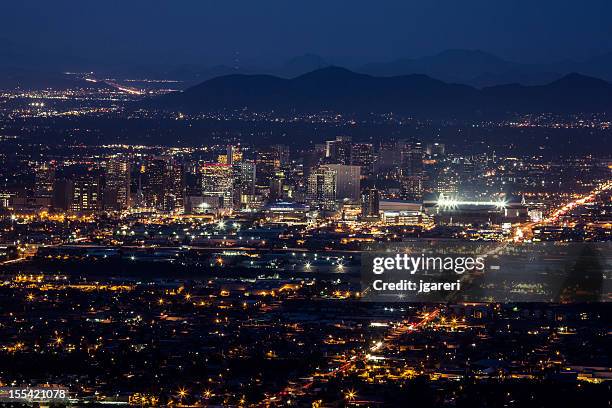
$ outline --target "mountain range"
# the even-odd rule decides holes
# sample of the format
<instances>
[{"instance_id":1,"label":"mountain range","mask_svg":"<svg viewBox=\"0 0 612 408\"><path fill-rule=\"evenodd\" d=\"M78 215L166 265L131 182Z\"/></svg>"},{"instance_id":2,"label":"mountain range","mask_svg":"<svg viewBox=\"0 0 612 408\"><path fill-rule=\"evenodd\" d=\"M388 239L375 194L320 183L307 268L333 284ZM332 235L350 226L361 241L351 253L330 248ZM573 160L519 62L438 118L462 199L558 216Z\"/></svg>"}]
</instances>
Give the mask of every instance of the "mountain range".
<instances>
[{"instance_id":1,"label":"mountain range","mask_svg":"<svg viewBox=\"0 0 612 408\"><path fill-rule=\"evenodd\" d=\"M217 64L199 61L170 63L162 61L130 63L126 61L95 60L70 54L54 53L37 48L19 46L6 39L0 38L0 87L3 82L10 84L32 81L37 84L37 75L44 78L48 73L75 72L94 72L99 75L116 78L137 77L182 80L186 87L220 76L234 74L266 74L286 78L293 78L318 69L336 65L346 67L356 72L377 76L400 76L412 74L421 74L447 82L469 85L479 88L514 83L525 85L542 85L553 81L573 72L612 81L612 51L582 60L567 60L545 63L520 63L511 61L481 50L452 49L428 56L412 58L402 58L385 62L371 62L365 58L324 57L311 53L294 57L279 63L247 61L236 61L231 65ZM4 80L9 74L14 80Z\"/></svg>"},{"instance_id":2,"label":"mountain range","mask_svg":"<svg viewBox=\"0 0 612 408\"><path fill-rule=\"evenodd\" d=\"M444 51L434 55L415 58L404 58L391 61L361 64L345 63L334 58L327 59L315 54L307 54L292 58L278 66L263 67L252 64L238 67L219 65L209 67L198 65L184 65L166 72L166 75L182 79L189 84L223 75L236 74L267 74L287 78L292 78L325 67L339 65L346 67L356 72L377 76L397 76L413 74L421 74L447 82L459 83L481 88L490 86L517 83L524 85L540 85L548 83L574 72L603 79L612 82L612 52L595 56L584 60L567 60L547 63L531 64L513 62L483 51L455 49Z\"/></svg>"},{"instance_id":3,"label":"mountain range","mask_svg":"<svg viewBox=\"0 0 612 408\"><path fill-rule=\"evenodd\" d=\"M529 85L545 84L570 73L575 72L612 81L612 52L592 57L582 61L570 60L537 64L529 64L512 62L480 50L466 50L457 49L444 51L435 55L412 59L399 59L391 62L366 64L355 69L359 72L382 76L394 76L415 73L421 73L448 82L456 82L480 87L514 83Z\"/></svg>"},{"instance_id":4,"label":"mountain range","mask_svg":"<svg viewBox=\"0 0 612 408\"><path fill-rule=\"evenodd\" d=\"M468 85L449 83L420 74L383 77L363 74L338 67L326 67L289 79L268 75L245 75L237 74L217 77L180 92L173 93L147 101L147 105L167 109L179 109L187 111L211 111L246 108L254 111L305 112L329 111L346 113L391 112L432 117L458 117L503 114L509 112L599 112L612 110L612 84L602 80L574 73L568 75L544 85L529 86L517 84L501 85L479 89Z\"/></svg>"}]
</instances>

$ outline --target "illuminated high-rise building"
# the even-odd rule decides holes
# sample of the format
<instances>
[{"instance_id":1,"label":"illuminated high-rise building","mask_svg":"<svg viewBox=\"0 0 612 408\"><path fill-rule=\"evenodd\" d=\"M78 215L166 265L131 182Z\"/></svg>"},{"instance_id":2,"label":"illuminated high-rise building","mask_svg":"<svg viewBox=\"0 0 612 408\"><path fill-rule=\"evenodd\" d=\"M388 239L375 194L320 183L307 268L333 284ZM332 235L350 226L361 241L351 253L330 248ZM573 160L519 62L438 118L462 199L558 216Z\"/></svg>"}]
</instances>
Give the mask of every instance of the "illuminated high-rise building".
<instances>
[{"instance_id":1,"label":"illuminated high-rise building","mask_svg":"<svg viewBox=\"0 0 612 408\"><path fill-rule=\"evenodd\" d=\"M319 167L311 171L308 180L307 198L313 207L325 210L334 210L336 207L336 171L326 166L319 166Z\"/></svg>"},{"instance_id":2,"label":"illuminated high-rise building","mask_svg":"<svg viewBox=\"0 0 612 408\"><path fill-rule=\"evenodd\" d=\"M167 161L161 158L154 158L147 160L141 168L142 189L143 193L144 203L147 207L151 207L161 209L163 208L164 186L164 177Z\"/></svg>"},{"instance_id":3,"label":"illuminated high-rise building","mask_svg":"<svg viewBox=\"0 0 612 408\"><path fill-rule=\"evenodd\" d=\"M271 179L270 186L270 192L269 199L273 201L283 198L283 188L285 181L285 173L281 171L277 171Z\"/></svg>"},{"instance_id":4,"label":"illuminated high-rise building","mask_svg":"<svg viewBox=\"0 0 612 408\"><path fill-rule=\"evenodd\" d=\"M243 158L243 154L240 146L232 145L228 145L226 149L226 153L218 156L217 162L223 164L228 164L232 165L241 162Z\"/></svg>"},{"instance_id":5,"label":"illuminated high-rise building","mask_svg":"<svg viewBox=\"0 0 612 408\"><path fill-rule=\"evenodd\" d=\"M373 152L373 148L372 144L364 143L356 143L352 145L351 156L351 165L360 166L362 175L367 175L372 173L373 169L374 157Z\"/></svg>"},{"instance_id":6,"label":"illuminated high-rise building","mask_svg":"<svg viewBox=\"0 0 612 408\"><path fill-rule=\"evenodd\" d=\"M423 195L424 173L423 161L424 157L424 150L422 144L419 142L415 142L411 143L406 143L401 150L401 174L402 194L405 199L414 200L421 200Z\"/></svg>"},{"instance_id":7,"label":"illuminated high-rise building","mask_svg":"<svg viewBox=\"0 0 612 408\"><path fill-rule=\"evenodd\" d=\"M335 140L326 142L326 159L329 163L338 164L342 164L347 165L351 164L352 142L352 138L349 136L337 136Z\"/></svg>"},{"instance_id":8,"label":"illuminated high-rise building","mask_svg":"<svg viewBox=\"0 0 612 408\"><path fill-rule=\"evenodd\" d=\"M401 165L401 153L403 144L395 143L382 143L379 147L375 160L373 167L374 167L374 171L388 171L397 167Z\"/></svg>"},{"instance_id":9,"label":"illuminated high-rise building","mask_svg":"<svg viewBox=\"0 0 612 408\"><path fill-rule=\"evenodd\" d=\"M290 153L289 146L280 144L270 146L272 151L278 164L277 168L285 168L289 165L289 161Z\"/></svg>"},{"instance_id":10,"label":"illuminated high-rise building","mask_svg":"<svg viewBox=\"0 0 612 408\"><path fill-rule=\"evenodd\" d=\"M234 180L233 167L227 164L211 163L206 163L201 168L202 196L212 198L214 202L212 204L217 206L217 208L232 208L233 202L233 192Z\"/></svg>"},{"instance_id":11,"label":"illuminated high-rise building","mask_svg":"<svg viewBox=\"0 0 612 408\"><path fill-rule=\"evenodd\" d=\"M100 210L101 206L100 181L99 176L94 173L88 173L88 174L76 176L73 181L71 211L80 213L85 212L94 212Z\"/></svg>"},{"instance_id":12,"label":"illuminated high-rise building","mask_svg":"<svg viewBox=\"0 0 612 408\"><path fill-rule=\"evenodd\" d=\"M186 191L185 174L185 170L183 164L172 157L156 157L146 161L141 168L142 188L144 201L146 206L155 208L165 211L179 211L184 209L184 204Z\"/></svg>"},{"instance_id":13,"label":"illuminated high-rise building","mask_svg":"<svg viewBox=\"0 0 612 408\"><path fill-rule=\"evenodd\" d=\"M324 166L332 170L336 173L335 180L336 185L335 190L336 196L336 200L340 201L345 200L349 200L357 203L360 199L360 166L336 164L329 164Z\"/></svg>"},{"instance_id":14,"label":"illuminated high-rise building","mask_svg":"<svg viewBox=\"0 0 612 408\"><path fill-rule=\"evenodd\" d=\"M52 197L55 179L55 168L52 164L48 163L44 163L35 168L35 182L34 195L37 197Z\"/></svg>"},{"instance_id":15,"label":"illuminated high-rise building","mask_svg":"<svg viewBox=\"0 0 612 408\"><path fill-rule=\"evenodd\" d=\"M131 204L130 188L131 180L131 165L128 156L117 155L110 158L106 167L106 188L104 192L104 196L105 206L117 210L123 210L129 208Z\"/></svg>"},{"instance_id":16,"label":"illuminated high-rise building","mask_svg":"<svg viewBox=\"0 0 612 408\"><path fill-rule=\"evenodd\" d=\"M312 170L308 178L308 184L307 199L316 206L322 209L329 210L336 208L337 202L347 200L355 202L359 202L360 198L360 167L356 166L337 164L328 164L319 166Z\"/></svg>"},{"instance_id":17,"label":"illuminated high-rise building","mask_svg":"<svg viewBox=\"0 0 612 408\"><path fill-rule=\"evenodd\" d=\"M234 180L233 189L233 195L234 205L236 208L240 206L243 201L243 197L251 197L255 195L256 177L256 164L252 161L244 161L233 164L233 176Z\"/></svg>"},{"instance_id":18,"label":"illuminated high-rise building","mask_svg":"<svg viewBox=\"0 0 612 408\"><path fill-rule=\"evenodd\" d=\"M405 143L401 151L401 163L402 169L406 175L418 175L423 173L423 167L424 151L423 146L421 142L414 142L410 143Z\"/></svg>"},{"instance_id":19,"label":"illuminated high-rise building","mask_svg":"<svg viewBox=\"0 0 612 408\"><path fill-rule=\"evenodd\" d=\"M445 167L440 170L437 175L435 182L435 193L442 194L453 195L457 193L459 189L459 176L456 171L449 167Z\"/></svg>"},{"instance_id":20,"label":"illuminated high-rise building","mask_svg":"<svg viewBox=\"0 0 612 408\"><path fill-rule=\"evenodd\" d=\"M256 173L256 164L251 161L246 162L242 162L234 165L235 183L236 188L239 188L242 194L251 194L251 195L255 193Z\"/></svg>"},{"instance_id":21,"label":"illuminated high-rise building","mask_svg":"<svg viewBox=\"0 0 612 408\"><path fill-rule=\"evenodd\" d=\"M201 196L201 184L200 167L196 162L184 163L185 191L186 197Z\"/></svg>"},{"instance_id":22,"label":"illuminated high-rise building","mask_svg":"<svg viewBox=\"0 0 612 408\"><path fill-rule=\"evenodd\" d=\"M163 209L166 211L180 211L184 209L185 185L185 178L183 166L182 164L173 159L169 159L166 163L163 180Z\"/></svg>"},{"instance_id":23,"label":"illuminated high-rise building","mask_svg":"<svg viewBox=\"0 0 612 408\"><path fill-rule=\"evenodd\" d=\"M369 218L375 218L379 217L380 207L380 192L375 188L367 188L362 195L362 216Z\"/></svg>"},{"instance_id":24,"label":"illuminated high-rise building","mask_svg":"<svg viewBox=\"0 0 612 408\"><path fill-rule=\"evenodd\" d=\"M226 152L227 160L227 164L233 165L234 164L240 162L242 159L242 153L239 146L229 145L227 147L227 154Z\"/></svg>"},{"instance_id":25,"label":"illuminated high-rise building","mask_svg":"<svg viewBox=\"0 0 612 408\"><path fill-rule=\"evenodd\" d=\"M257 152L256 164L257 168L257 185L263 187L269 186L270 180L276 170L280 169L280 159L276 151L270 150L263 150Z\"/></svg>"},{"instance_id":26,"label":"illuminated high-rise building","mask_svg":"<svg viewBox=\"0 0 612 408\"><path fill-rule=\"evenodd\" d=\"M402 196L404 199L417 201L422 199L423 195L424 185L424 180L422 175L409 175L407 176L402 176L401 182Z\"/></svg>"}]
</instances>

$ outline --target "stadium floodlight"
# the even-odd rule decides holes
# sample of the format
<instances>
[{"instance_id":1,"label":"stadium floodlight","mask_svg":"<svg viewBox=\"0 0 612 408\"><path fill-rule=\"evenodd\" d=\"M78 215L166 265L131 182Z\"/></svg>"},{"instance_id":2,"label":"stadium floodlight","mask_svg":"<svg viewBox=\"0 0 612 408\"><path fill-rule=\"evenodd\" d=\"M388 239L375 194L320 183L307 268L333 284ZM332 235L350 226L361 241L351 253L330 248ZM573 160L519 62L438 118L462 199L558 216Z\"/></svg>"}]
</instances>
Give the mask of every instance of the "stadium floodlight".
<instances>
[{"instance_id":1,"label":"stadium floodlight","mask_svg":"<svg viewBox=\"0 0 612 408\"><path fill-rule=\"evenodd\" d=\"M494 200L482 201L462 200L456 199L458 198L447 197L441 194L437 201L436 205L444 209L454 209L460 206L493 206L499 209L503 209L507 207L508 203L506 200L500 199L493 201Z\"/></svg>"}]
</instances>

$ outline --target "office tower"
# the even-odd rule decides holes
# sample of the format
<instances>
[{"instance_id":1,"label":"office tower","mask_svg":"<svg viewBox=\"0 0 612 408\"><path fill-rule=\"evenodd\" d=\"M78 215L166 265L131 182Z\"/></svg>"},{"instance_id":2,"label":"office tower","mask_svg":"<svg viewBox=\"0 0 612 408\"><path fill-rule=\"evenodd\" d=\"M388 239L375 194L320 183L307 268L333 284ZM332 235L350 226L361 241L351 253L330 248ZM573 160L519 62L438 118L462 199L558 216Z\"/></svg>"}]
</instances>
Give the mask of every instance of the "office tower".
<instances>
[{"instance_id":1,"label":"office tower","mask_svg":"<svg viewBox=\"0 0 612 408\"><path fill-rule=\"evenodd\" d=\"M184 174L185 180L185 193L186 197L190 197L201 196L201 177L199 169L199 165L195 167L190 165L191 166L186 166L187 172L186 170Z\"/></svg>"},{"instance_id":2,"label":"office tower","mask_svg":"<svg viewBox=\"0 0 612 408\"><path fill-rule=\"evenodd\" d=\"M337 136L335 140L326 142L326 158L329 163L336 164L342 164L347 165L351 164L352 140L351 136Z\"/></svg>"},{"instance_id":3,"label":"office tower","mask_svg":"<svg viewBox=\"0 0 612 408\"><path fill-rule=\"evenodd\" d=\"M372 218L379 217L380 203L380 195L379 191L375 188L367 188L362 195L362 216L365 217Z\"/></svg>"},{"instance_id":4,"label":"office tower","mask_svg":"<svg viewBox=\"0 0 612 408\"><path fill-rule=\"evenodd\" d=\"M308 180L307 198L313 207L324 210L332 210L336 208L336 171L326 166L319 166L311 171Z\"/></svg>"},{"instance_id":5,"label":"office tower","mask_svg":"<svg viewBox=\"0 0 612 408\"><path fill-rule=\"evenodd\" d=\"M414 200L419 200L422 198L423 190L424 172L423 167L424 152L422 144L419 142L413 142L411 143L406 143L401 150L401 174L402 194L405 199Z\"/></svg>"},{"instance_id":6,"label":"office tower","mask_svg":"<svg viewBox=\"0 0 612 408\"><path fill-rule=\"evenodd\" d=\"M131 163L127 156L117 155L110 158L107 163L106 172L106 188L104 194L105 207L117 210L124 210L130 207L131 203L130 189L131 181Z\"/></svg>"},{"instance_id":7,"label":"office tower","mask_svg":"<svg viewBox=\"0 0 612 408\"><path fill-rule=\"evenodd\" d=\"M399 167L401 164L401 151L403 147L403 144L393 143L384 143L379 146L379 149L375 159L374 166L374 171L387 171Z\"/></svg>"},{"instance_id":8,"label":"office tower","mask_svg":"<svg viewBox=\"0 0 612 408\"><path fill-rule=\"evenodd\" d=\"M232 165L242 160L242 154L238 146L230 145L228 145L226 155L227 159L226 163L230 165Z\"/></svg>"},{"instance_id":9,"label":"office tower","mask_svg":"<svg viewBox=\"0 0 612 408\"><path fill-rule=\"evenodd\" d=\"M232 166L234 180L233 191L233 195L234 207L236 208L240 207L242 202L248 197L252 197L255 195L256 179L256 164L252 161L246 161L237 163Z\"/></svg>"},{"instance_id":10,"label":"office tower","mask_svg":"<svg viewBox=\"0 0 612 408\"><path fill-rule=\"evenodd\" d=\"M34 193L35 197L52 197L53 193L54 184L55 178L55 169L53 165L49 163L44 163L35 168L35 180Z\"/></svg>"},{"instance_id":11,"label":"office tower","mask_svg":"<svg viewBox=\"0 0 612 408\"><path fill-rule=\"evenodd\" d=\"M239 197L242 195L255 195L256 175L256 166L255 162L249 161L245 161L233 165L234 183L234 189Z\"/></svg>"},{"instance_id":12,"label":"office tower","mask_svg":"<svg viewBox=\"0 0 612 408\"><path fill-rule=\"evenodd\" d=\"M272 177L270 183L270 192L269 199L272 201L279 200L283 198L283 188L285 184L285 173L281 171L277 171Z\"/></svg>"},{"instance_id":13,"label":"office tower","mask_svg":"<svg viewBox=\"0 0 612 408\"><path fill-rule=\"evenodd\" d=\"M166 211L180 211L184 209L185 183L184 170L182 164L173 159L169 159L166 163L163 180L163 209Z\"/></svg>"},{"instance_id":14,"label":"office tower","mask_svg":"<svg viewBox=\"0 0 612 408\"><path fill-rule=\"evenodd\" d=\"M74 185L72 180L65 178L55 179L53 190L52 206L55 210L66 211L71 209L73 193Z\"/></svg>"},{"instance_id":15,"label":"office tower","mask_svg":"<svg viewBox=\"0 0 612 408\"><path fill-rule=\"evenodd\" d=\"M214 208L232 208L233 200L233 167L227 164L211 163L206 163L201 168L202 192L203 197L212 198L211 202Z\"/></svg>"},{"instance_id":16,"label":"office tower","mask_svg":"<svg viewBox=\"0 0 612 408\"><path fill-rule=\"evenodd\" d=\"M100 185L99 175L92 173L88 173L88 174L76 176L73 182L73 189L72 200L70 209L74 212L93 212L97 211L101 208Z\"/></svg>"},{"instance_id":17,"label":"office tower","mask_svg":"<svg viewBox=\"0 0 612 408\"><path fill-rule=\"evenodd\" d=\"M157 157L147 160L141 168L142 190L144 201L146 206L165 211L180 211L184 209L186 190L185 170L183 164L171 157Z\"/></svg>"},{"instance_id":18,"label":"office tower","mask_svg":"<svg viewBox=\"0 0 612 408\"><path fill-rule=\"evenodd\" d=\"M335 207L331 202L347 200L358 202L360 198L360 167L356 166L336 164L326 164L312 170L308 179L308 186L307 197L309 201L313 202L320 208L327 209L331 209Z\"/></svg>"},{"instance_id":19,"label":"office tower","mask_svg":"<svg viewBox=\"0 0 612 408\"><path fill-rule=\"evenodd\" d=\"M402 168L407 175L418 175L423 173L423 165L424 153L422 144L419 142L414 142L410 143L405 143L401 151L401 164Z\"/></svg>"},{"instance_id":20,"label":"office tower","mask_svg":"<svg viewBox=\"0 0 612 408\"><path fill-rule=\"evenodd\" d=\"M228 145L226 149L226 153L218 156L218 163L232 165L241 162L243 158L243 154L240 146L232 145Z\"/></svg>"},{"instance_id":21,"label":"office tower","mask_svg":"<svg viewBox=\"0 0 612 408\"><path fill-rule=\"evenodd\" d=\"M356 202L358 202L360 198L360 166L345 165L339 164L330 164L324 166L336 172L335 180L336 184L335 191L336 189L336 199L339 201L347 199Z\"/></svg>"},{"instance_id":22,"label":"office tower","mask_svg":"<svg viewBox=\"0 0 612 408\"><path fill-rule=\"evenodd\" d=\"M423 187L424 181L423 176L416 175L414 176L402 176L401 182L402 196L403 199L415 201L421 200L423 195L424 185Z\"/></svg>"},{"instance_id":23,"label":"office tower","mask_svg":"<svg viewBox=\"0 0 612 408\"><path fill-rule=\"evenodd\" d=\"M372 144L364 143L356 143L352 145L351 156L351 165L360 166L362 175L367 175L372 173L374 160L373 149Z\"/></svg>"},{"instance_id":24,"label":"office tower","mask_svg":"<svg viewBox=\"0 0 612 408\"><path fill-rule=\"evenodd\" d=\"M257 185L261 187L265 187L269 186L270 180L276 170L280 169L280 159L276 151L272 150L263 150L257 152L256 164L257 168Z\"/></svg>"},{"instance_id":25,"label":"office tower","mask_svg":"<svg viewBox=\"0 0 612 408\"><path fill-rule=\"evenodd\" d=\"M459 188L459 176L456 171L449 167L443 167L438 173L436 178L435 187L435 192L439 194L448 194L452 195L457 193Z\"/></svg>"},{"instance_id":26,"label":"office tower","mask_svg":"<svg viewBox=\"0 0 612 408\"><path fill-rule=\"evenodd\" d=\"M166 160L159 158L153 158L146 161L144 165L141 167L142 187L144 202L147 207L151 207L161 209L163 208L164 184L164 176L166 168Z\"/></svg>"},{"instance_id":27,"label":"office tower","mask_svg":"<svg viewBox=\"0 0 612 408\"><path fill-rule=\"evenodd\" d=\"M278 163L278 168L286 168L289 164L290 151L288 145L277 144L270 147Z\"/></svg>"},{"instance_id":28,"label":"office tower","mask_svg":"<svg viewBox=\"0 0 612 408\"><path fill-rule=\"evenodd\" d=\"M10 203L11 195L9 192L1 191L0 192L0 208L8 208L10 207Z\"/></svg>"}]
</instances>

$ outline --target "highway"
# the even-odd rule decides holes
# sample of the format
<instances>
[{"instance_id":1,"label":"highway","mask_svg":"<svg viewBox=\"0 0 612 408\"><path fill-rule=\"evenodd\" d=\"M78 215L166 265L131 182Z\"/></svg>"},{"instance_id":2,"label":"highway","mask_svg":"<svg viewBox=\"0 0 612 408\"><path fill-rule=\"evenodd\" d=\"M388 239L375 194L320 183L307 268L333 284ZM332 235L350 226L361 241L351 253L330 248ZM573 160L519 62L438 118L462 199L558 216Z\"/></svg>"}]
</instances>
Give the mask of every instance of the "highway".
<instances>
[{"instance_id":1,"label":"highway","mask_svg":"<svg viewBox=\"0 0 612 408\"><path fill-rule=\"evenodd\" d=\"M554 209L544 218L538 222L528 222L518 226L511 240L518 242L529 240L533 237L533 228L542 225L553 225L557 223L561 217L565 216L574 209L594 201L601 193L608 191L612 189L612 180L608 180L597 187L588 193L581 196L569 202L565 203Z\"/></svg>"}]
</instances>

